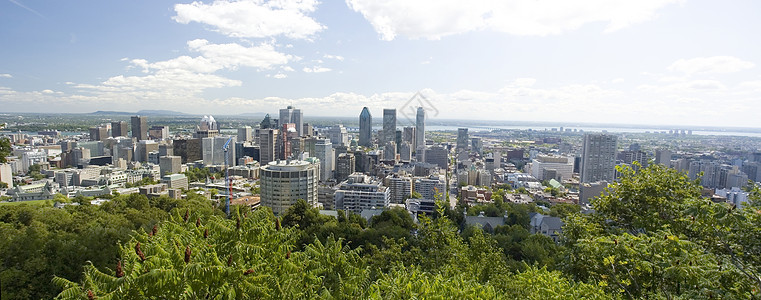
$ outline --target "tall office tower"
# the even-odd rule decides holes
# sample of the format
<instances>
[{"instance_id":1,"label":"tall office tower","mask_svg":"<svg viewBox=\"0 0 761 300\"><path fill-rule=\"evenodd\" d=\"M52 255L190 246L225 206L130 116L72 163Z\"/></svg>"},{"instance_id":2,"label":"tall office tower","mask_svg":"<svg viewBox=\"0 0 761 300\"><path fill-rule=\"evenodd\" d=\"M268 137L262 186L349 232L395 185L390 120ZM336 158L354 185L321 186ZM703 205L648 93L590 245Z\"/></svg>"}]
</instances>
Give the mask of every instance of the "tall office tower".
<instances>
[{"instance_id":1,"label":"tall office tower","mask_svg":"<svg viewBox=\"0 0 761 300\"><path fill-rule=\"evenodd\" d=\"M214 137L210 137L202 138L202 156L204 165L225 165L225 152L222 148L230 137L231 136L216 136ZM235 159L236 155L236 150L235 146L236 141L236 137L232 135L232 139L228 148L228 166L235 166L237 162Z\"/></svg>"},{"instance_id":2,"label":"tall office tower","mask_svg":"<svg viewBox=\"0 0 761 300\"><path fill-rule=\"evenodd\" d=\"M260 165L264 166L271 162L276 160L276 145L279 138L280 131L277 129L268 128L270 129L261 129L259 138L260 144Z\"/></svg>"},{"instance_id":3,"label":"tall office tower","mask_svg":"<svg viewBox=\"0 0 761 300\"><path fill-rule=\"evenodd\" d=\"M128 136L128 131L127 122L123 121L114 121L116 122L111 122L112 132L112 137L127 136Z\"/></svg>"},{"instance_id":4,"label":"tall office tower","mask_svg":"<svg viewBox=\"0 0 761 300\"><path fill-rule=\"evenodd\" d=\"M89 128L90 138L91 141L105 141L108 136L106 127L99 126L97 127L93 127Z\"/></svg>"},{"instance_id":5,"label":"tall office tower","mask_svg":"<svg viewBox=\"0 0 761 300\"><path fill-rule=\"evenodd\" d=\"M315 149L314 154L309 154L313 157L317 157L320 161L320 176L319 181L324 182L328 181L333 179L333 171L335 166L334 161L334 155L332 145L330 140L324 139L318 139L315 144Z\"/></svg>"},{"instance_id":6,"label":"tall office tower","mask_svg":"<svg viewBox=\"0 0 761 300\"><path fill-rule=\"evenodd\" d=\"M426 149L425 154L425 162L428 163L437 165L443 170L447 168L449 160L448 154L448 150L444 147L440 146L433 146L429 149Z\"/></svg>"},{"instance_id":7,"label":"tall office tower","mask_svg":"<svg viewBox=\"0 0 761 300\"><path fill-rule=\"evenodd\" d=\"M286 212L289 207L299 199L303 199L311 206L315 205L318 201L318 191L319 165L307 161L295 160L285 160L283 161L273 161L263 166L260 172L261 204L272 209L276 215L280 215Z\"/></svg>"},{"instance_id":8,"label":"tall office tower","mask_svg":"<svg viewBox=\"0 0 761 300\"><path fill-rule=\"evenodd\" d=\"M249 126L245 126L243 127L238 129L238 135L237 137L239 142L246 142L251 141L253 140L252 135L252 128Z\"/></svg>"},{"instance_id":9,"label":"tall office tower","mask_svg":"<svg viewBox=\"0 0 761 300\"><path fill-rule=\"evenodd\" d=\"M407 162L411 161L412 157L411 152L412 154L412 149L411 145L408 141L404 141L399 148L400 149L399 153L399 157L401 161L405 161Z\"/></svg>"},{"instance_id":10,"label":"tall office tower","mask_svg":"<svg viewBox=\"0 0 761 300\"><path fill-rule=\"evenodd\" d=\"M145 116L131 116L131 123L132 137L135 137L138 141L143 140L148 140L147 132L148 134L147 117Z\"/></svg>"},{"instance_id":11,"label":"tall office tower","mask_svg":"<svg viewBox=\"0 0 761 300\"><path fill-rule=\"evenodd\" d=\"M480 154L481 156L483 153L483 142L481 138L479 137L475 137L471 139L471 144L473 151Z\"/></svg>"},{"instance_id":12,"label":"tall office tower","mask_svg":"<svg viewBox=\"0 0 761 300\"><path fill-rule=\"evenodd\" d=\"M277 129L279 124L277 119L272 119L269 114L266 114L264 118L260 124L260 129Z\"/></svg>"},{"instance_id":13,"label":"tall office tower","mask_svg":"<svg viewBox=\"0 0 761 300\"><path fill-rule=\"evenodd\" d=\"M671 159L672 153L670 150L662 149L657 149L655 152L655 163L664 165L668 167L670 166Z\"/></svg>"},{"instance_id":14,"label":"tall office tower","mask_svg":"<svg viewBox=\"0 0 761 300\"><path fill-rule=\"evenodd\" d=\"M396 160L397 148L396 143L392 141L390 141L385 144L383 152L383 159L386 160Z\"/></svg>"},{"instance_id":15,"label":"tall office tower","mask_svg":"<svg viewBox=\"0 0 761 300\"><path fill-rule=\"evenodd\" d=\"M417 142L413 143L415 149L425 145L425 112L423 107L418 107L416 117L416 124L415 135L416 141Z\"/></svg>"},{"instance_id":16,"label":"tall office tower","mask_svg":"<svg viewBox=\"0 0 761 300\"><path fill-rule=\"evenodd\" d=\"M354 154L350 153L342 153L338 156L336 166L336 178L338 182L346 180L349 176L355 172L355 167L356 163Z\"/></svg>"},{"instance_id":17,"label":"tall office tower","mask_svg":"<svg viewBox=\"0 0 761 300\"><path fill-rule=\"evenodd\" d=\"M276 157L279 159L289 159L292 153L290 141L294 138L298 138L298 133L295 127L295 123L282 123L281 133L276 149Z\"/></svg>"},{"instance_id":18,"label":"tall office tower","mask_svg":"<svg viewBox=\"0 0 761 300\"><path fill-rule=\"evenodd\" d=\"M468 132L468 128L458 128L458 134L457 138L456 147L457 151L467 150L468 149L469 139Z\"/></svg>"},{"instance_id":19,"label":"tall office tower","mask_svg":"<svg viewBox=\"0 0 761 300\"><path fill-rule=\"evenodd\" d=\"M580 171L581 175L581 182L588 182L605 181L612 182L615 177L616 154L617 146L617 136L606 134L588 134L584 135L582 150Z\"/></svg>"},{"instance_id":20,"label":"tall office tower","mask_svg":"<svg viewBox=\"0 0 761 300\"><path fill-rule=\"evenodd\" d=\"M287 106L287 109L280 109L279 114L280 118L279 120L280 124L290 123L294 123L299 136L303 136L303 115L300 109L297 109L292 106Z\"/></svg>"},{"instance_id":21,"label":"tall office tower","mask_svg":"<svg viewBox=\"0 0 761 300\"><path fill-rule=\"evenodd\" d=\"M339 124L333 126L329 128L327 134L333 145L338 146L340 145L347 146L349 145L349 138L347 130L343 125Z\"/></svg>"},{"instance_id":22,"label":"tall office tower","mask_svg":"<svg viewBox=\"0 0 761 300\"><path fill-rule=\"evenodd\" d=\"M359 146L371 147L372 143L372 117L367 107L364 107L361 112L359 118Z\"/></svg>"},{"instance_id":23,"label":"tall office tower","mask_svg":"<svg viewBox=\"0 0 761 300\"><path fill-rule=\"evenodd\" d=\"M402 137L402 141L400 142L407 142L411 145L411 149L415 149L416 147L416 129L417 128L409 126L411 127L405 127L403 128Z\"/></svg>"},{"instance_id":24,"label":"tall office tower","mask_svg":"<svg viewBox=\"0 0 761 300\"><path fill-rule=\"evenodd\" d=\"M219 129L217 121L212 117L214 116L208 115L209 116L204 115L202 119L197 126L196 131L195 138L199 138L214 137L219 134Z\"/></svg>"},{"instance_id":25,"label":"tall office tower","mask_svg":"<svg viewBox=\"0 0 761 300\"><path fill-rule=\"evenodd\" d=\"M154 141L150 140L144 140L137 143L135 153L133 157L135 161L142 162L150 162L149 157L149 153L154 151L158 152L159 144Z\"/></svg>"},{"instance_id":26,"label":"tall office tower","mask_svg":"<svg viewBox=\"0 0 761 300\"><path fill-rule=\"evenodd\" d=\"M314 129L312 125L308 123L304 123L303 126L303 130L302 132L303 136L314 136Z\"/></svg>"},{"instance_id":27,"label":"tall office tower","mask_svg":"<svg viewBox=\"0 0 761 300\"><path fill-rule=\"evenodd\" d=\"M381 136L381 144L384 145L388 142L395 142L396 132L396 109L383 109L383 130Z\"/></svg>"}]
</instances>

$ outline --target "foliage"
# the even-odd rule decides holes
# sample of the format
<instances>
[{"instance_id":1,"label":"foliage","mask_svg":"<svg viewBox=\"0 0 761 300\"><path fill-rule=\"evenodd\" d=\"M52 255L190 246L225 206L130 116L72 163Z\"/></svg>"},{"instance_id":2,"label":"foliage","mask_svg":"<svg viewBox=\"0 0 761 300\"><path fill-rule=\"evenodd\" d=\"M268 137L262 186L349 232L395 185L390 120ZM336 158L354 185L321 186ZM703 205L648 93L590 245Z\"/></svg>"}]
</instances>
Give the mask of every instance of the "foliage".
<instances>
[{"instance_id":1,"label":"foliage","mask_svg":"<svg viewBox=\"0 0 761 300\"><path fill-rule=\"evenodd\" d=\"M612 293L619 293L629 298L759 298L759 256L761 252L757 238L761 224L758 212L751 207L739 210L724 203L716 203L700 198L700 186L684 174L660 165L652 165L636 173L630 168L618 169L623 175L620 181L608 187L608 193L592 201L597 213L590 215L573 214L565 219L564 236L566 255L561 267L565 273L580 281L596 281Z\"/></svg>"},{"instance_id":2,"label":"foliage","mask_svg":"<svg viewBox=\"0 0 761 300\"><path fill-rule=\"evenodd\" d=\"M5 137L0 137L0 163L6 163L7 161L6 157L9 156L12 150L11 144L9 139Z\"/></svg>"},{"instance_id":3,"label":"foliage","mask_svg":"<svg viewBox=\"0 0 761 300\"><path fill-rule=\"evenodd\" d=\"M112 266L118 256L120 243L128 240L135 231L148 231L161 220L166 219L171 211L193 207L201 214L215 214L210 202L202 198L190 196L186 201L162 197L150 199L138 194L114 197L111 201L98 206L87 205L67 206L62 209L53 208L51 200L14 202L3 205L0 211L0 250L0 281L3 288L0 295L1 299L51 299L62 290L51 283L54 274L78 282L82 277L85 263L89 261L98 266Z\"/></svg>"}]
</instances>

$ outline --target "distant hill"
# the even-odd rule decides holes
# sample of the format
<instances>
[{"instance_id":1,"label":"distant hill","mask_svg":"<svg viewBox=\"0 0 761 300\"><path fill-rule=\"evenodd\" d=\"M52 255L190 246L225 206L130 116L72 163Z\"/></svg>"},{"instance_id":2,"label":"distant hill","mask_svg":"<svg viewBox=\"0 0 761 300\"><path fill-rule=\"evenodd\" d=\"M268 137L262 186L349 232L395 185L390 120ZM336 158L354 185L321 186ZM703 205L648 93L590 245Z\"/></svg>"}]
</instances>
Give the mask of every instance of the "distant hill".
<instances>
[{"instance_id":1,"label":"distant hill","mask_svg":"<svg viewBox=\"0 0 761 300\"><path fill-rule=\"evenodd\" d=\"M136 114L141 115L164 115L162 116L171 115L190 115L185 113L169 110L141 110L136 113Z\"/></svg>"},{"instance_id":2,"label":"distant hill","mask_svg":"<svg viewBox=\"0 0 761 300\"><path fill-rule=\"evenodd\" d=\"M141 110L137 112L108 111L97 111L89 114L94 115L148 115L161 116L184 115L190 115L182 112L173 111L169 110Z\"/></svg>"}]
</instances>

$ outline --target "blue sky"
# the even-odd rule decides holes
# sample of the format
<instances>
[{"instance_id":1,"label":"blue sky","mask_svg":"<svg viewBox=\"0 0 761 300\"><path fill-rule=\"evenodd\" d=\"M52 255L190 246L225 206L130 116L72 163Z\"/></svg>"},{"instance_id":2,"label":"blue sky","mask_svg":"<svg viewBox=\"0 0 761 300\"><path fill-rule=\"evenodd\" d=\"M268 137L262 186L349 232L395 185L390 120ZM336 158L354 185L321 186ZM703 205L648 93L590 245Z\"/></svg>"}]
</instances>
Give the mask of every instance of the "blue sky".
<instances>
[{"instance_id":1,"label":"blue sky","mask_svg":"<svg viewBox=\"0 0 761 300\"><path fill-rule=\"evenodd\" d=\"M761 1L599 0L438 0L434 1L386 0L313 1L309 0L180 2L176 1L56 1L0 0L0 112L88 112L103 110L169 109L191 113L235 114L247 112L273 112L290 103L302 108L307 116L356 116L365 105L378 117L382 108L399 108L419 90L438 110L437 118L537 121L599 122L761 127L758 112L761 108Z\"/></svg>"}]
</instances>

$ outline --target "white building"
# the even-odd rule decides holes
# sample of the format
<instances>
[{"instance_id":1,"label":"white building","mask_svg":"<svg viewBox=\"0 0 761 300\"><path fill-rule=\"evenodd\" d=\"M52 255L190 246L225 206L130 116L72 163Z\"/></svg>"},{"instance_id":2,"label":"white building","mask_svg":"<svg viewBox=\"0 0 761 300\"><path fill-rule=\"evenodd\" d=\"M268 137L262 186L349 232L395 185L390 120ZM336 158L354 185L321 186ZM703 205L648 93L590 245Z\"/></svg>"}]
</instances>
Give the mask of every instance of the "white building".
<instances>
[{"instance_id":1,"label":"white building","mask_svg":"<svg viewBox=\"0 0 761 300\"><path fill-rule=\"evenodd\" d=\"M530 168L531 175L541 181L546 180L555 179L559 181L572 178L574 166L574 162L573 158L563 156L545 155L537 155L537 157L532 160Z\"/></svg>"},{"instance_id":2,"label":"white building","mask_svg":"<svg viewBox=\"0 0 761 300\"><path fill-rule=\"evenodd\" d=\"M362 210L382 208L390 203L390 198L389 189L381 184L381 182L361 173L354 173L345 181L340 184L334 194L334 198L336 209L340 209L361 214Z\"/></svg>"},{"instance_id":3,"label":"white building","mask_svg":"<svg viewBox=\"0 0 761 300\"><path fill-rule=\"evenodd\" d=\"M292 161L277 161L271 162L261 169L260 176L261 200L261 204L271 208L275 214L279 215L285 213L288 208L298 200L302 199L314 207L318 202L318 185L320 165L300 160L294 160Z\"/></svg>"},{"instance_id":4,"label":"white building","mask_svg":"<svg viewBox=\"0 0 761 300\"><path fill-rule=\"evenodd\" d=\"M436 199L437 195L443 199L444 195L446 191L446 181L443 175L436 174L428 177L423 177L415 178L414 183L413 190L421 195L423 199Z\"/></svg>"},{"instance_id":5,"label":"white building","mask_svg":"<svg viewBox=\"0 0 761 300\"><path fill-rule=\"evenodd\" d=\"M383 184L389 188L390 198L391 203L398 204L404 204L406 199L412 195L412 178L408 177L404 177L395 175L391 175L386 177Z\"/></svg>"}]
</instances>

